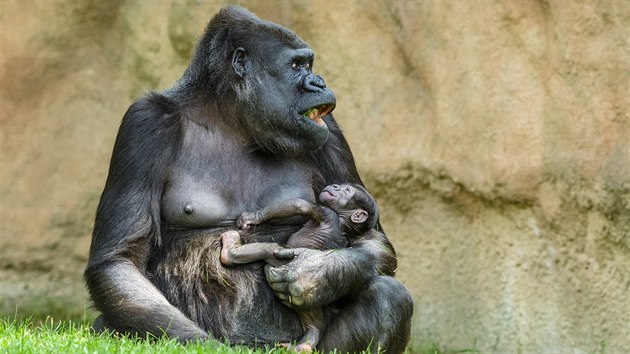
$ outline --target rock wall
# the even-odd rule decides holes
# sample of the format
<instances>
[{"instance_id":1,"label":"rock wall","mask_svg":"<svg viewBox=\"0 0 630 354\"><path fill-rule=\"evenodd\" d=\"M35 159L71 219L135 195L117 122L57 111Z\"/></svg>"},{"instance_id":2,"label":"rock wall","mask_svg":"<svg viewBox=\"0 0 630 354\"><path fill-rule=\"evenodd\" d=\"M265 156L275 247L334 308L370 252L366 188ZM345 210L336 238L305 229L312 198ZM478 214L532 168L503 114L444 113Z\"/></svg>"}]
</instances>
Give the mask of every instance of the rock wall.
<instances>
[{"instance_id":1,"label":"rock wall","mask_svg":"<svg viewBox=\"0 0 630 354\"><path fill-rule=\"evenodd\" d=\"M240 2L259 16L289 27L310 43L317 53L316 68L339 97L335 116L346 133L365 181L380 203L384 226L399 252L399 279L412 290L416 302L412 349L435 343L443 349L478 349L484 352L563 352L630 352L630 165L630 3L618 0L605 2L491 1L346 2L285 0L274 2ZM85 2L7 0L0 3L0 144L0 301L3 313L56 311L64 316L80 316L87 303L81 277L87 254L94 212L106 175L111 150L119 122L130 102L147 90L169 87L183 72L195 40L213 14L224 4L192 1L119 1Z\"/></svg>"}]
</instances>

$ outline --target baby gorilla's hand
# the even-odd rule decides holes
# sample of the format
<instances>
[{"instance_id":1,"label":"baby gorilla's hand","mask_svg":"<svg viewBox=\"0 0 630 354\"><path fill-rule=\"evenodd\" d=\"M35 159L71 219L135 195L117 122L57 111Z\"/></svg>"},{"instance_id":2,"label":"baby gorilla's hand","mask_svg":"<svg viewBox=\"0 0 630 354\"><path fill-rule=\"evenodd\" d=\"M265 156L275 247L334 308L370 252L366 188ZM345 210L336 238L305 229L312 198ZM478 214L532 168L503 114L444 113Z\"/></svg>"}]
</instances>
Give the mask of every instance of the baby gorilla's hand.
<instances>
[{"instance_id":1,"label":"baby gorilla's hand","mask_svg":"<svg viewBox=\"0 0 630 354\"><path fill-rule=\"evenodd\" d=\"M239 217L237 220L237 227L244 230L244 229L248 229L251 225L257 225L261 223L258 212L243 212Z\"/></svg>"}]
</instances>

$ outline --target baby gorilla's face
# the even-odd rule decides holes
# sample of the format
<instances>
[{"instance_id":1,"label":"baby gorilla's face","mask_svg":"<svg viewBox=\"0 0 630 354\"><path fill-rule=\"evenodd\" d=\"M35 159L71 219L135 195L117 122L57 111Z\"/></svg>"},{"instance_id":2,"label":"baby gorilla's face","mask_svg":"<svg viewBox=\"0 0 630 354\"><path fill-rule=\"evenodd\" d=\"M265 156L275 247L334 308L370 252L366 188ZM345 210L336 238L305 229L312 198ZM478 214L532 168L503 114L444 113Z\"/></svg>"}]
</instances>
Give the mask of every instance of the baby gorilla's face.
<instances>
[{"instance_id":1,"label":"baby gorilla's face","mask_svg":"<svg viewBox=\"0 0 630 354\"><path fill-rule=\"evenodd\" d=\"M358 225L364 223L368 218L368 213L359 206L360 202L355 200L355 196L361 198L361 194L357 195L356 193L362 193L362 191L358 191L354 186L345 184L340 185L335 184L325 187L319 197L320 202L334 210L340 217L343 224L354 229L351 224Z\"/></svg>"},{"instance_id":2,"label":"baby gorilla's face","mask_svg":"<svg viewBox=\"0 0 630 354\"><path fill-rule=\"evenodd\" d=\"M348 204L355 204L351 202L357 190L352 186L344 184L340 185L334 184L325 187L319 197L320 202L336 210L339 209L351 209L357 206Z\"/></svg>"}]
</instances>

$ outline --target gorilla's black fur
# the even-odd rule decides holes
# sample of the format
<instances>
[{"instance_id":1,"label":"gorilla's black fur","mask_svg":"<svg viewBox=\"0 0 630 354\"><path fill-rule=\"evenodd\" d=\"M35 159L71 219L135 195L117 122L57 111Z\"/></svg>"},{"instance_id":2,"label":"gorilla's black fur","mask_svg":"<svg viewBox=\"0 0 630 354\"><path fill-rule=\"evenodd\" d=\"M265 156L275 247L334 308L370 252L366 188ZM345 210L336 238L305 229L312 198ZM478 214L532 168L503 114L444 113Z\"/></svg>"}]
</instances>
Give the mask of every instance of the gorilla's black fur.
<instances>
[{"instance_id":1,"label":"gorilla's black fur","mask_svg":"<svg viewBox=\"0 0 630 354\"><path fill-rule=\"evenodd\" d=\"M173 88L146 96L133 103L123 118L113 152L107 181L98 207L85 280L95 306L102 314L93 326L123 332L172 336L183 340L212 337L249 345L297 340L303 333L293 308L326 307L335 311L317 349L324 350L357 351L367 347L395 352L403 351L409 337L412 302L407 290L392 277L397 265L394 250L383 233L372 229L348 248L331 253L305 249L294 249L294 260L284 266L273 268L258 262L227 269L219 262L220 234L235 227L235 220L244 210L255 210L280 200L295 198L315 201L315 192L332 183L361 183L349 147L330 113L336 100L321 78L311 72L314 53L299 37L283 27L260 19L236 6L220 11L209 24L184 75ZM302 220L293 220L258 226L241 235L244 242L282 242L301 225Z\"/></svg>"}]
</instances>

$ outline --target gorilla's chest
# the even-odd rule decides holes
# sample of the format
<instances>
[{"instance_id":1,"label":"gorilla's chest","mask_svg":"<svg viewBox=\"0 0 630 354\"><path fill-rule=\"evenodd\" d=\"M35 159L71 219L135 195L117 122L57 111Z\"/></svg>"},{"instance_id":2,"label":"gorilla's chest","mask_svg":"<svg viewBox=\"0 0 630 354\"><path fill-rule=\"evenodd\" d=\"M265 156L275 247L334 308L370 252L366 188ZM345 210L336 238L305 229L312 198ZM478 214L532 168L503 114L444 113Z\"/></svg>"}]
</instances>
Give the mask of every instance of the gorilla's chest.
<instances>
[{"instance_id":1,"label":"gorilla's chest","mask_svg":"<svg viewBox=\"0 0 630 354\"><path fill-rule=\"evenodd\" d=\"M312 178L309 172L298 160L273 158L225 144L217 143L216 139L185 141L182 153L172 164L161 202L163 220L171 226L183 228L200 228L204 229L233 224L238 216L244 211L256 210L282 200L297 198L314 200L312 188Z\"/></svg>"}]
</instances>

